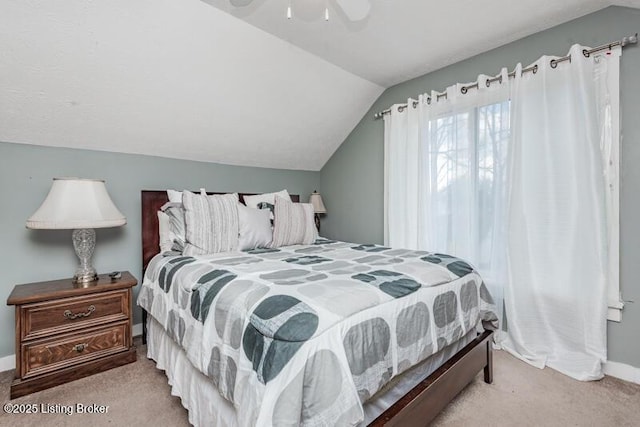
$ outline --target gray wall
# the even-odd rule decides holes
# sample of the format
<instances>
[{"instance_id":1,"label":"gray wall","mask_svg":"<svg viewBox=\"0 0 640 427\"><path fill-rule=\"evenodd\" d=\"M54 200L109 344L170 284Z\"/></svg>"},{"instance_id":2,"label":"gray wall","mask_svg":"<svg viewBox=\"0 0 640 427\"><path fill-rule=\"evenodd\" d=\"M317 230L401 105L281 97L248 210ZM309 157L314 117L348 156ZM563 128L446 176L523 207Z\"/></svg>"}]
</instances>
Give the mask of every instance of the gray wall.
<instances>
[{"instance_id":1,"label":"gray wall","mask_svg":"<svg viewBox=\"0 0 640 427\"><path fill-rule=\"evenodd\" d=\"M382 243L383 237L383 120L374 121L372 117L375 112L388 108L392 104L405 102L407 98L432 90L442 90L453 83L474 81L480 73L494 75L505 65L511 70L518 61L528 65L544 54L564 55L574 43L595 46L638 32L640 28L640 10L616 7L611 7L536 34L461 62L390 88L383 93L321 171L322 194L328 211L323 223L323 236L358 242ZM640 284L633 268L640 264L640 200L639 194L640 169L636 166L640 160L640 79L637 74L640 69L640 47L632 46L625 49L621 64L622 159L621 176L621 286L624 299L638 301L625 306L622 323L609 322L609 359L640 367L640 344L637 329L640 324Z\"/></svg>"},{"instance_id":2,"label":"gray wall","mask_svg":"<svg viewBox=\"0 0 640 427\"><path fill-rule=\"evenodd\" d=\"M122 154L73 149L53 148L0 142L0 197L3 201L0 211L0 234L2 241L0 248L0 311L0 358L14 353L14 309L3 305L15 284L71 277L78 263L72 247L70 231L32 230L25 229L26 219L37 209L48 193L53 177L72 176L105 179L108 190L114 202L127 218L127 225L119 228L97 230L97 244L93 262L99 273L121 270L128 270L141 281L141 231L140 190L145 189L159 190L168 188L197 190L202 187L212 191L267 192L285 188L305 201L314 189L319 189L319 172L293 171L233 166L170 159L148 156ZM136 307L134 324L140 321L140 310Z\"/></svg>"}]
</instances>

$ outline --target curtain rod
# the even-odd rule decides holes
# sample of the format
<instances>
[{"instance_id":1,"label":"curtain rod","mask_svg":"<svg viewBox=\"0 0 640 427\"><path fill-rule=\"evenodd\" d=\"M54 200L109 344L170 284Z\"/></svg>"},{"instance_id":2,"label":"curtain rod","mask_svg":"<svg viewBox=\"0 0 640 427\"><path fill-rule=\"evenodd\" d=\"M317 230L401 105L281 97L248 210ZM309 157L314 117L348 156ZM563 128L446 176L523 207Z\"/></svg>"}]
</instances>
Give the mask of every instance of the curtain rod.
<instances>
[{"instance_id":1,"label":"curtain rod","mask_svg":"<svg viewBox=\"0 0 640 427\"><path fill-rule=\"evenodd\" d=\"M636 44L638 40L638 32L634 35L624 37L620 40L601 45L591 49L583 49L582 54L588 58L591 54L606 50L611 50L612 48L617 46L624 47L630 44ZM560 62L571 61L571 54L563 57L552 59L550 62L551 67L555 69ZM469 89L478 89L478 82L476 82L471 84L461 87L461 93L466 94ZM391 112L391 108L387 109L374 114L374 120L382 118L385 114L389 114ZM496 81L502 84L502 74L486 80L487 86ZM534 65L522 69L522 73L529 72L537 73L538 65ZM444 92L436 93L436 103L442 97L446 98L447 94L446 89ZM408 104L401 104L398 107L400 113L406 108ZM508 77L515 77L515 70L508 73ZM418 101L413 101L412 103L414 108L418 106ZM427 97L427 104L431 104L431 97Z\"/></svg>"}]
</instances>

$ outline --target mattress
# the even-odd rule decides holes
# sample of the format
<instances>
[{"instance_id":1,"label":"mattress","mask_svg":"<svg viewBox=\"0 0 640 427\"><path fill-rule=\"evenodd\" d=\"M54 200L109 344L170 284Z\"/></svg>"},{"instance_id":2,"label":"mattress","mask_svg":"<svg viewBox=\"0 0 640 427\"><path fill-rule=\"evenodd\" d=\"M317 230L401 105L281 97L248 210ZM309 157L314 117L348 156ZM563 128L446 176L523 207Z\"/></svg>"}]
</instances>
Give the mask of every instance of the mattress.
<instances>
[{"instance_id":1,"label":"mattress","mask_svg":"<svg viewBox=\"0 0 640 427\"><path fill-rule=\"evenodd\" d=\"M138 302L181 349L192 367L208 378L219 394L235 409L238 425L356 425L365 419L364 404L394 378L475 331L482 322L487 329L496 327L495 308L481 278L467 262L447 255L320 239L314 245L299 245L275 249L217 254L202 257L156 256L148 266Z\"/></svg>"}]
</instances>

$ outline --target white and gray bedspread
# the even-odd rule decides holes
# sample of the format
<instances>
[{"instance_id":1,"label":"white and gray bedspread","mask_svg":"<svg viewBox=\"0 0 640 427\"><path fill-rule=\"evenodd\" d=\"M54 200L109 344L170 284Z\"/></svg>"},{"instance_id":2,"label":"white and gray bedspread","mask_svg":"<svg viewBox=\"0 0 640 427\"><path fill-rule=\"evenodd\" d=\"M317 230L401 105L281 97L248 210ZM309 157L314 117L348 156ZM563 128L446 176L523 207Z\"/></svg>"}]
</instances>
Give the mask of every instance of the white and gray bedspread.
<instances>
[{"instance_id":1,"label":"white and gray bedspread","mask_svg":"<svg viewBox=\"0 0 640 427\"><path fill-rule=\"evenodd\" d=\"M492 299L480 277L467 262L447 255L318 239L315 244L194 257L157 255L147 268L138 302L185 351L190 362L213 381L220 393L235 406L239 425L303 425L316 426L355 425L363 419L362 403L377 392L392 378L447 346L481 325L489 330L498 326Z\"/></svg>"}]
</instances>

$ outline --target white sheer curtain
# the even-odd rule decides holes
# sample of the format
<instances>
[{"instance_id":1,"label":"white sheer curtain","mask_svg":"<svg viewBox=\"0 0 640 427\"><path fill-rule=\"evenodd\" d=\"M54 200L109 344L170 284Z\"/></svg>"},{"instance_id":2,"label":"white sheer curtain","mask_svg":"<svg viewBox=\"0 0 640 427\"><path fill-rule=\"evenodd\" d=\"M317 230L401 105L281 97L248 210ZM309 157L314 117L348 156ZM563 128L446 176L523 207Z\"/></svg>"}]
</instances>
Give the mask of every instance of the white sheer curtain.
<instances>
[{"instance_id":1,"label":"white sheer curtain","mask_svg":"<svg viewBox=\"0 0 640 427\"><path fill-rule=\"evenodd\" d=\"M571 61L551 68L550 58L544 57L537 62L538 72L521 75L518 68L511 89L512 137L509 156L508 225L508 277L505 293L506 316L508 321L508 336L501 346L538 367L549 366L576 379L589 380L602 378L602 363L606 361L607 284L609 280L610 233L607 218L612 215L607 206L608 192L604 173L611 149L608 81L609 55L601 55L596 58L584 58L581 47L577 45L570 50Z\"/></svg>"},{"instance_id":2,"label":"white sheer curtain","mask_svg":"<svg viewBox=\"0 0 640 427\"><path fill-rule=\"evenodd\" d=\"M606 360L606 307L618 301L617 291L607 291L607 287L618 290L618 143L616 131L619 49L585 58L580 45L571 48L571 59L551 68L549 56L539 59L537 71L524 73L520 64L512 80L503 69L500 81L487 82L487 76L478 76L477 87L462 93L460 84L449 87L444 98L435 93L421 95L418 100L409 99L406 108L395 104L385 119L385 245L447 253L467 259L482 275L502 315L503 295L507 328L506 334L498 334L504 348L538 367L548 365L572 377L585 380L602 377L601 363Z\"/></svg>"},{"instance_id":3,"label":"white sheer curtain","mask_svg":"<svg viewBox=\"0 0 640 427\"><path fill-rule=\"evenodd\" d=\"M506 154L509 137L509 85L487 84L488 76L480 75L477 81L478 87L463 95L460 84L449 87L446 92L446 98L435 93L421 95L418 100L409 99L407 107L393 106L391 114L385 117L385 245L445 253L466 259L481 273L501 313L502 309L502 293L505 277L505 256L504 215ZM507 70L502 71L502 81L508 81Z\"/></svg>"}]
</instances>

